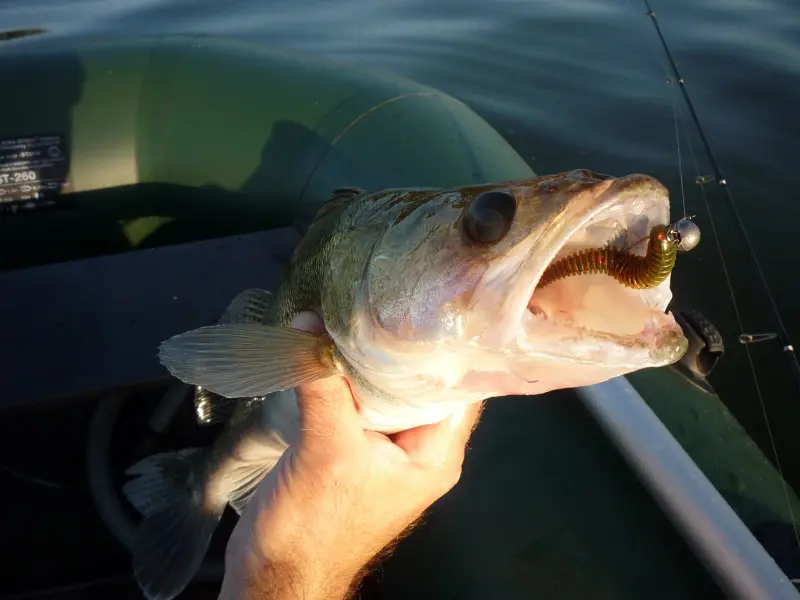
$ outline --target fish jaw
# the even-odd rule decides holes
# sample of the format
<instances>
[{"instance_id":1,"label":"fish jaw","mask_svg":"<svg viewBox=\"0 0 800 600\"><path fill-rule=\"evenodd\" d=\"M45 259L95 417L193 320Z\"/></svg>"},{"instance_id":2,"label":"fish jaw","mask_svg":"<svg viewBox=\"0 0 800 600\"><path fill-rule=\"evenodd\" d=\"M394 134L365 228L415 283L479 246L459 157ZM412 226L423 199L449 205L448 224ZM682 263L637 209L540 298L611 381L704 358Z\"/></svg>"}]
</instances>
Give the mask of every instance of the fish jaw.
<instances>
[{"instance_id":1,"label":"fish jaw","mask_svg":"<svg viewBox=\"0 0 800 600\"><path fill-rule=\"evenodd\" d=\"M579 192L562 202L563 208L549 219L546 225L517 246L513 253L490 267L473 296L472 309L480 315L488 304L494 304L496 319L490 323L478 323L485 329L476 332L478 345L503 348L508 352L511 370L527 382L538 381L534 386L520 385L521 389L548 390L596 383L643 368L662 366L676 362L686 351L688 343L674 317L665 311L671 299L670 277L654 288L640 290L630 289L606 274L578 275L555 281L542 288L537 287L544 272L553 261L587 248L599 248L610 244L642 256L646 252L648 234L655 225L667 225L669 217L669 201L667 189L652 177L637 174L621 178L606 178L585 172L576 172L575 176L584 183Z\"/></svg>"}]
</instances>

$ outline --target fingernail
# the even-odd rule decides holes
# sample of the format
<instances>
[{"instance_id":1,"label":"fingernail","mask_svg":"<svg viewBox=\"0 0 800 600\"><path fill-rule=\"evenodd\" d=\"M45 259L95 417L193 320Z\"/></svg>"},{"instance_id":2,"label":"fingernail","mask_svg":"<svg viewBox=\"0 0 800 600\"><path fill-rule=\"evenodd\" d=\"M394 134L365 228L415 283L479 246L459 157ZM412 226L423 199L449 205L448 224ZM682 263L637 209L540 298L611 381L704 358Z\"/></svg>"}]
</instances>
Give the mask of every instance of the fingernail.
<instances>
[{"instance_id":1,"label":"fingernail","mask_svg":"<svg viewBox=\"0 0 800 600\"><path fill-rule=\"evenodd\" d=\"M320 333L325 330L322 321L316 313L312 311L303 311L303 312L296 314L290 322L290 327L312 333Z\"/></svg>"}]
</instances>

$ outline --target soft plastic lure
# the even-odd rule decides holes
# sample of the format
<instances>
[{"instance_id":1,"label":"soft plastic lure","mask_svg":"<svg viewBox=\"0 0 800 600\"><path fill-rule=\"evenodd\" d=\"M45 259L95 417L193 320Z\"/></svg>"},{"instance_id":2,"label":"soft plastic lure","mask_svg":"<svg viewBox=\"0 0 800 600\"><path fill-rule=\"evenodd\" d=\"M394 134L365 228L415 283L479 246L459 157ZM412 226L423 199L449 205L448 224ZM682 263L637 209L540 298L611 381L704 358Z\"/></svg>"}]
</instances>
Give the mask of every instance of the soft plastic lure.
<instances>
[{"instance_id":1,"label":"soft plastic lure","mask_svg":"<svg viewBox=\"0 0 800 600\"><path fill-rule=\"evenodd\" d=\"M545 271L537 287L541 288L557 280L572 276L587 274L607 274L626 286L635 289L645 289L655 287L665 281L674 267L678 251L687 251L696 247L700 239L700 231L696 224L687 217L669 226L656 226L651 231L647 250L644 256L639 256L622 249L607 247L582 250L554 262Z\"/></svg>"}]
</instances>

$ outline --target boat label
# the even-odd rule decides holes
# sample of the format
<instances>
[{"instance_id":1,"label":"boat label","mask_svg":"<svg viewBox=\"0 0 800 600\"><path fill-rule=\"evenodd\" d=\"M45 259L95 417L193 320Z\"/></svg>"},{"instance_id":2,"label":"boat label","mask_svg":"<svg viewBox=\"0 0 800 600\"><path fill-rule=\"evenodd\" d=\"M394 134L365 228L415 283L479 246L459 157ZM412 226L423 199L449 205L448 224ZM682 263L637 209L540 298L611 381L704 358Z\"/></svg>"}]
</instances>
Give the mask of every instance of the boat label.
<instances>
[{"instance_id":1,"label":"boat label","mask_svg":"<svg viewBox=\"0 0 800 600\"><path fill-rule=\"evenodd\" d=\"M67 145L63 134L43 134L0 139L0 212L13 212L26 211L55 206L61 203L60 198L63 193L69 191L69 161Z\"/></svg>"}]
</instances>

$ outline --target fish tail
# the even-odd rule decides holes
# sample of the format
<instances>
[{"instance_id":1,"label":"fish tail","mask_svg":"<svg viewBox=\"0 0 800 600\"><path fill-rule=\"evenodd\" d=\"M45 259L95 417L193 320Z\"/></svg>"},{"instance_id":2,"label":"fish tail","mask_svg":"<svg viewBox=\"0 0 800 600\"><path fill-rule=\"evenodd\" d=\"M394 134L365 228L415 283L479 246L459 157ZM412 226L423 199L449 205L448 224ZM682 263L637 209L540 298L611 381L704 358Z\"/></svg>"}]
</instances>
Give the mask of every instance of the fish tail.
<instances>
[{"instance_id":1,"label":"fish tail","mask_svg":"<svg viewBox=\"0 0 800 600\"><path fill-rule=\"evenodd\" d=\"M125 474L137 476L125 484L123 490L129 501L144 516L136 532L133 550L133 568L138 585L149 600L171 600L187 586L198 570L207 551L211 539L226 505L225 499L216 499L206 492L202 468L207 455L207 449L190 448L175 452L152 455L131 466Z\"/></svg>"}]
</instances>

